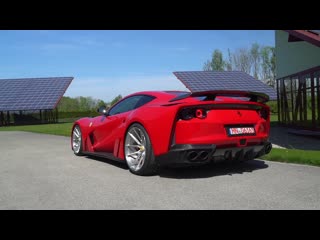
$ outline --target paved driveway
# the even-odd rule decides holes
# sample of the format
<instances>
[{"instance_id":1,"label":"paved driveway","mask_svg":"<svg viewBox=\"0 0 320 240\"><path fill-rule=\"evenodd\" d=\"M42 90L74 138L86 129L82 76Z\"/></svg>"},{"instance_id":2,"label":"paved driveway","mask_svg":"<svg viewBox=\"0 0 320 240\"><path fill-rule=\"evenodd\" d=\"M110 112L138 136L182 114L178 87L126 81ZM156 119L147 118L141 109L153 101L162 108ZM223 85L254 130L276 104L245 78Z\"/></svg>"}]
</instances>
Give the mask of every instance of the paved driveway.
<instances>
[{"instance_id":1,"label":"paved driveway","mask_svg":"<svg viewBox=\"0 0 320 240\"><path fill-rule=\"evenodd\" d=\"M284 148L292 149L311 150L320 150L320 138L318 137L314 137L298 135L290 133L288 128L279 126L272 126L270 132L270 141L272 142L273 146L273 147Z\"/></svg>"},{"instance_id":2,"label":"paved driveway","mask_svg":"<svg viewBox=\"0 0 320 240\"><path fill-rule=\"evenodd\" d=\"M195 168L171 169L163 169L159 175L148 177L142 177L131 174L124 165L106 160L74 156L69 145L69 138L65 137L21 132L0 132L0 209L320 209L320 168L314 167L255 160L236 166L229 166L224 164L203 166Z\"/></svg>"}]
</instances>

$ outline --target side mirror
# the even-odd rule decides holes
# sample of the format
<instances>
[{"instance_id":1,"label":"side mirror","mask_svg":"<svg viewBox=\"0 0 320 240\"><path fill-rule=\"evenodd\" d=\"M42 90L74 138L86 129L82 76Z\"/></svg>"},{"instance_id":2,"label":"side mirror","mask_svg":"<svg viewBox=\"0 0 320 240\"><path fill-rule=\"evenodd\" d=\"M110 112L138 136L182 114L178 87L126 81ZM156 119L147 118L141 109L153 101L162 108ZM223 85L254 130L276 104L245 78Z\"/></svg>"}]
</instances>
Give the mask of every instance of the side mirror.
<instances>
[{"instance_id":1,"label":"side mirror","mask_svg":"<svg viewBox=\"0 0 320 240\"><path fill-rule=\"evenodd\" d=\"M100 107L99 107L97 111L101 114L106 115L108 114L108 112L106 108L107 107L102 106Z\"/></svg>"}]
</instances>

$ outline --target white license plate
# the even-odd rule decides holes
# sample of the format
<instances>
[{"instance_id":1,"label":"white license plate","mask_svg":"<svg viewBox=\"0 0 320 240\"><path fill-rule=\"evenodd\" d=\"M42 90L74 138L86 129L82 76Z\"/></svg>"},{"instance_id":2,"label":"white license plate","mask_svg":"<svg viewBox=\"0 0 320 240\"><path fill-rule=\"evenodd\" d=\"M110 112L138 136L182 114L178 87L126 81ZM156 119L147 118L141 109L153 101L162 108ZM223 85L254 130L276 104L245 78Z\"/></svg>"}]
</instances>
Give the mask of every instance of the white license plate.
<instances>
[{"instance_id":1,"label":"white license plate","mask_svg":"<svg viewBox=\"0 0 320 240\"><path fill-rule=\"evenodd\" d=\"M233 128L229 128L229 135L254 135L255 133L255 131L253 127L231 127Z\"/></svg>"}]
</instances>

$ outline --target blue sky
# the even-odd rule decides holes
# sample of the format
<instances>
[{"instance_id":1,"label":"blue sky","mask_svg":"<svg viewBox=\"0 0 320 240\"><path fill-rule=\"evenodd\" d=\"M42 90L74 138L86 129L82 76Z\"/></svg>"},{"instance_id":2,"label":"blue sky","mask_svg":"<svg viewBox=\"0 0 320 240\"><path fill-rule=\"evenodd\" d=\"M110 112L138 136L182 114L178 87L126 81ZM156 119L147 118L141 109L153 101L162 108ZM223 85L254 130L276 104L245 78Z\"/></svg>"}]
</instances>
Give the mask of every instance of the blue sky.
<instances>
[{"instance_id":1,"label":"blue sky","mask_svg":"<svg viewBox=\"0 0 320 240\"><path fill-rule=\"evenodd\" d=\"M36 77L54 77L73 76L74 79L64 96L89 96L106 101L110 101L119 94L124 96L137 91L148 90L187 90L174 76L171 72L180 71L202 70L204 62L210 58L214 49L220 49L226 57L228 47L232 51L240 47L250 47L252 43L256 42L262 45L274 46L274 30L268 30L182 30L132 30L128 31L122 30L86 30L79 31L71 30L56 31L50 30L32 30L14 31L0 30L0 79Z\"/></svg>"}]
</instances>

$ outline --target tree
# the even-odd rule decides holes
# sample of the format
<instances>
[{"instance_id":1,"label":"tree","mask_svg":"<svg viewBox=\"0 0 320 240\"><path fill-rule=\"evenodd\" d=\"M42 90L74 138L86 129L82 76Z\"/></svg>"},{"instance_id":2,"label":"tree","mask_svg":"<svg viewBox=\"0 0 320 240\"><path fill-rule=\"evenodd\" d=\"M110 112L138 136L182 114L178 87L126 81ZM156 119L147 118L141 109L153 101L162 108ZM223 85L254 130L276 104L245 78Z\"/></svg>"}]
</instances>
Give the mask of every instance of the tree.
<instances>
[{"instance_id":1,"label":"tree","mask_svg":"<svg viewBox=\"0 0 320 240\"><path fill-rule=\"evenodd\" d=\"M58 108L60 112L81 112L94 111L101 106L105 106L107 105L104 101L99 99L95 99L91 97L84 97L82 96L74 98L68 97L64 97L64 95L58 105Z\"/></svg>"},{"instance_id":2,"label":"tree","mask_svg":"<svg viewBox=\"0 0 320 240\"><path fill-rule=\"evenodd\" d=\"M253 44L252 44L250 52L251 53L252 65L253 71L253 75L257 80L259 77L260 63L260 48L259 44L255 43Z\"/></svg>"},{"instance_id":3,"label":"tree","mask_svg":"<svg viewBox=\"0 0 320 240\"><path fill-rule=\"evenodd\" d=\"M106 103L102 100L99 99L97 105L98 109L100 107L106 107L107 105L107 103Z\"/></svg>"},{"instance_id":4,"label":"tree","mask_svg":"<svg viewBox=\"0 0 320 240\"><path fill-rule=\"evenodd\" d=\"M58 105L58 108L60 112L75 111L79 111L79 103L75 98L67 97L63 96Z\"/></svg>"},{"instance_id":5,"label":"tree","mask_svg":"<svg viewBox=\"0 0 320 240\"><path fill-rule=\"evenodd\" d=\"M275 58L276 60L275 51L275 47L265 46L261 48L261 67L262 65L261 80L263 81L269 85L274 87L275 83L276 76L275 67Z\"/></svg>"},{"instance_id":6,"label":"tree","mask_svg":"<svg viewBox=\"0 0 320 240\"><path fill-rule=\"evenodd\" d=\"M221 51L217 49L216 49L213 54L212 63L211 62L212 66L212 70L217 71L224 71L224 69L225 63L223 59L223 55Z\"/></svg>"},{"instance_id":7,"label":"tree","mask_svg":"<svg viewBox=\"0 0 320 240\"><path fill-rule=\"evenodd\" d=\"M232 52L228 48L228 59L224 61L223 56L221 51L217 49L213 52L211 60L207 60L204 65L203 70L206 71L220 71L225 70L230 71L234 70L238 71L242 71L253 76L258 79L273 87L274 87L275 83L276 75L275 62L276 58L275 53L275 48L268 46L262 46L257 43L253 43L250 48L239 48Z\"/></svg>"},{"instance_id":8,"label":"tree","mask_svg":"<svg viewBox=\"0 0 320 240\"><path fill-rule=\"evenodd\" d=\"M217 49L215 49L212 55L212 57L211 62L209 59L204 65L203 70L206 71L224 71L225 63L224 58L223 60L223 55L221 51Z\"/></svg>"},{"instance_id":9,"label":"tree","mask_svg":"<svg viewBox=\"0 0 320 240\"><path fill-rule=\"evenodd\" d=\"M110 103L110 106L114 105L114 104L123 98L121 97L123 96L119 95L113 99Z\"/></svg>"},{"instance_id":10,"label":"tree","mask_svg":"<svg viewBox=\"0 0 320 240\"><path fill-rule=\"evenodd\" d=\"M238 48L233 54L233 68L238 71L242 71L246 73L251 74L251 54L249 49L247 48Z\"/></svg>"},{"instance_id":11,"label":"tree","mask_svg":"<svg viewBox=\"0 0 320 240\"><path fill-rule=\"evenodd\" d=\"M210 60L207 60L204 65L203 70L206 71L212 71L211 62Z\"/></svg>"},{"instance_id":12,"label":"tree","mask_svg":"<svg viewBox=\"0 0 320 240\"><path fill-rule=\"evenodd\" d=\"M225 66L227 71L232 71L232 57L229 47L228 50L228 59L229 60L225 61Z\"/></svg>"},{"instance_id":13,"label":"tree","mask_svg":"<svg viewBox=\"0 0 320 240\"><path fill-rule=\"evenodd\" d=\"M94 99L91 97L83 97L81 96L76 99L80 102L79 103L80 111L88 111L96 109L98 102L98 100Z\"/></svg>"},{"instance_id":14,"label":"tree","mask_svg":"<svg viewBox=\"0 0 320 240\"><path fill-rule=\"evenodd\" d=\"M271 55L270 63L271 73L272 84L273 88L275 86L276 76L276 60L275 51L275 47L270 47Z\"/></svg>"}]
</instances>

